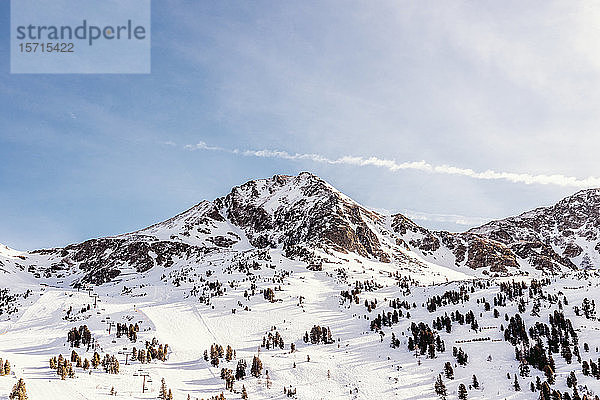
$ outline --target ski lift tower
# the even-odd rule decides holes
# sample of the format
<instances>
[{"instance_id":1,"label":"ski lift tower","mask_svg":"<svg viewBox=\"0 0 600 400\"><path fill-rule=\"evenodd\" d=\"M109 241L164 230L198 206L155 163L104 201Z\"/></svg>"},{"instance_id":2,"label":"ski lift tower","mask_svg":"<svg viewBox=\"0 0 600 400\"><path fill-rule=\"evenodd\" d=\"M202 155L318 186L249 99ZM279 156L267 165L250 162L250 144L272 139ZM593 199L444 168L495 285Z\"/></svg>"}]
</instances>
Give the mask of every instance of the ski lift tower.
<instances>
[{"instance_id":1,"label":"ski lift tower","mask_svg":"<svg viewBox=\"0 0 600 400\"><path fill-rule=\"evenodd\" d=\"M142 393L145 393L146 390L148 390L145 385L146 385L146 382L150 383L153 381L148 373L149 372L144 371L141 369L138 370L138 371L133 374L133 376L139 376L143 378Z\"/></svg>"}]
</instances>

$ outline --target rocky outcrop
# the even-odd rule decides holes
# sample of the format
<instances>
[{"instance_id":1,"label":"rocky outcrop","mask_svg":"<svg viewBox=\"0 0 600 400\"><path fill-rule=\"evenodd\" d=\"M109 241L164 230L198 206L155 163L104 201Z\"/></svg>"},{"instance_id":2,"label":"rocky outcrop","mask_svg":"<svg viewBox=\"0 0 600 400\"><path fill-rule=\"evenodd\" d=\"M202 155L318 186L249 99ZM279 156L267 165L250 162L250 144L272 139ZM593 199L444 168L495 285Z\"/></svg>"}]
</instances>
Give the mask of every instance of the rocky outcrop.
<instances>
[{"instance_id":1,"label":"rocky outcrop","mask_svg":"<svg viewBox=\"0 0 600 400\"><path fill-rule=\"evenodd\" d=\"M430 231L417 225L402 214L397 214L392 217L392 227L395 233L400 236L402 241L408 244L409 248L421 254L431 262L438 262L438 256L442 256L443 252L450 252L454 257L454 266L459 267L464 266L475 270L484 269L489 272L506 273L512 268L518 268L518 263L514 254L511 249L499 242L469 233L455 233Z\"/></svg>"},{"instance_id":2,"label":"rocky outcrop","mask_svg":"<svg viewBox=\"0 0 600 400\"><path fill-rule=\"evenodd\" d=\"M477 234L521 250L534 248L542 251L543 255L527 252L527 259L537 268L547 268L556 269L560 265L570 268L580 267L584 259L589 260L593 264L600 266L600 255L597 242L600 237L600 189L590 189L581 191L560 201L553 206L539 208L522 214L518 216L491 222L480 227L470 230L471 233Z\"/></svg>"},{"instance_id":3,"label":"rocky outcrop","mask_svg":"<svg viewBox=\"0 0 600 400\"><path fill-rule=\"evenodd\" d=\"M68 270L73 266L84 273L80 281L81 283L101 284L111 281L120 275L122 268L132 268L139 272L145 272L157 266L165 268L173 265L175 260L183 258L190 259L197 258L203 254L207 249L194 247L184 243L172 241L160 241L142 236L135 236L131 238L112 238L94 239L60 249L44 250L31 252L35 255L44 255L53 260L52 264L41 272L48 278L60 271Z\"/></svg>"}]
</instances>

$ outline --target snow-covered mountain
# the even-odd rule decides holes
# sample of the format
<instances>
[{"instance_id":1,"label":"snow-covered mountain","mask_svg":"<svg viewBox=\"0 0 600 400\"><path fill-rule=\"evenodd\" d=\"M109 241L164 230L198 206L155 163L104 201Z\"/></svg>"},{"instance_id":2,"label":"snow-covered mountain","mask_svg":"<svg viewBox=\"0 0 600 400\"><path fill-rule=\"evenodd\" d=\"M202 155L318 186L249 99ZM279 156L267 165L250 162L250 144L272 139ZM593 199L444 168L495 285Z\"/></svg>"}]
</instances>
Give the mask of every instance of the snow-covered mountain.
<instances>
[{"instance_id":1,"label":"snow-covered mountain","mask_svg":"<svg viewBox=\"0 0 600 400\"><path fill-rule=\"evenodd\" d=\"M594 399L600 388L598 323L594 306L600 299L597 255L589 253L597 247L598 191L581 192L555 205L458 234L425 229L401 214L385 215L361 206L312 173L302 174L249 181L214 201L205 201L168 220L131 233L90 240L60 248L21 252L0 245L0 359L10 361L11 373L0 377L0 400L23 378L31 398L122 399L154 399L160 396L162 378L177 399L243 400L290 399L399 399L422 400L467 398L472 399ZM92 339L88 347L79 340L88 333ZM87 369L85 360L102 362ZM572 242L583 250L571 252ZM590 262L580 268L587 252Z\"/></svg>"},{"instance_id":2,"label":"snow-covered mountain","mask_svg":"<svg viewBox=\"0 0 600 400\"><path fill-rule=\"evenodd\" d=\"M538 259L532 262L544 268L549 265L542 258L552 259L566 266L577 266L582 268L600 265L600 189L590 189L581 191L560 201L553 206L538 208L515 217L494 221L469 231L507 245L518 255L532 254L533 249Z\"/></svg>"},{"instance_id":3,"label":"snow-covered mountain","mask_svg":"<svg viewBox=\"0 0 600 400\"><path fill-rule=\"evenodd\" d=\"M475 276L501 274L527 274L536 269L546 273L553 273L600 261L598 234L599 190L584 191L562 201L553 207L538 209L514 218L493 222L465 233L436 232L421 227L402 214L384 215L361 206L312 173L302 173L297 176L278 175L267 179L253 180L235 188L227 195L212 201L205 201L168 220L135 232L112 237L94 239L60 248L39 250L18 255L25 259L22 263L39 278L70 278L75 283L101 284L115 279L124 271L146 272L155 267L164 268L175 264L183 266L197 264L210 255L278 248L286 258L304 261L317 268L355 257L375 262L420 269L424 274L431 264Z\"/></svg>"}]
</instances>

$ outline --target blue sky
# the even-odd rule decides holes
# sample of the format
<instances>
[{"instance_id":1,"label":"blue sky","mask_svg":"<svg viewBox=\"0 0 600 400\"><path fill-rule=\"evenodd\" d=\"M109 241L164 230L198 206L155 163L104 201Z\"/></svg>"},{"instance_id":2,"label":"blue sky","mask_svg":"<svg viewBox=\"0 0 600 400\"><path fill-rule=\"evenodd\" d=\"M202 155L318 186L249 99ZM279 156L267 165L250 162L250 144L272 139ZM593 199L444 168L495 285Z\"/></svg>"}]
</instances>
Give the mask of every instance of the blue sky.
<instances>
[{"instance_id":1,"label":"blue sky","mask_svg":"<svg viewBox=\"0 0 600 400\"><path fill-rule=\"evenodd\" d=\"M584 3L560 2L433 2L259 1L255 2L153 1L152 6L152 74L144 75L9 75L9 1L2 1L0 9L0 242L19 249L56 246L89 238L131 231L167 218L199 202L226 194L231 187L253 178L311 170L366 206L411 214L424 226L461 231L490 218L500 218L556 201L583 188L597 186L600 115L600 9ZM428 167L395 167L422 160Z\"/></svg>"}]
</instances>

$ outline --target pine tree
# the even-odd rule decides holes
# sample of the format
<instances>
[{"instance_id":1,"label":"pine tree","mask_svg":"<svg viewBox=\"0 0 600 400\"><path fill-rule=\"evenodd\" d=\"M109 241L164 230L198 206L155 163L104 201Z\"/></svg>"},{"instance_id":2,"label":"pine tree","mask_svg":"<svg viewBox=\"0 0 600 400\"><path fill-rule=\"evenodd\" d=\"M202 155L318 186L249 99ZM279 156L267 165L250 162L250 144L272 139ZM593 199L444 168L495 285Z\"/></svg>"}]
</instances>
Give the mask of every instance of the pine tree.
<instances>
[{"instance_id":1,"label":"pine tree","mask_svg":"<svg viewBox=\"0 0 600 400\"><path fill-rule=\"evenodd\" d=\"M235 375L235 379L237 380L241 380L245 378L246 374L246 369L247 365L245 360L241 358L238 362L236 369Z\"/></svg>"},{"instance_id":2,"label":"pine tree","mask_svg":"<svg viewBox=\"0 0 600 400\"><path fill-rule=\"evenodd\" d=\"M568 388L575 387L577 384L577 379L575 375L574 371L571 371L569 376L568 376L566 381L567 385Z\"/></svg>"},{"instance_id":3,"label":"pine tree","mask_svg":"<svg viewBox=\"0 0 600 400\"><path fill-rule=\"evenodd\" d=\"M454 372L450 362L446 362L444 366L444 374L447 379L454 379Z\"/></svg>"},{"instance_id":4,"label":"pine tree","mask_svg":"<svg viewBox=\"0 0 600 400\"><path fill-rule=\"evenodd\" d=\"M480 386L476 376L474 374L472 377L472 384L473 388L478 389Z\"/></svg>"},{"instance_id":5,"label":"pine tree","mask_svg":"<svg viewBox=\"0 0 600 400\"><path fill-rule=\"evenodd\" d=\"M4 366L4 374L6 375L10 375L11 369L11 368L10 364L8 360L6 360Z\"/></svg>"},{"instance_id":6,"label":"pine tree","mask_svg":"<svg viewBox=\"0 0 600 400\"><path fill-rule=\"evenodd\" d=\"M517 375L515 373L514 378L513 388L516 390L514 391L521 391L521 389L520 385L518 381Z\"/></svg>"},{"instance_id":7,"label":"pine tree","mask_svg":"<svg viewBox=\"0 0 600 400\"><path fill-rule=\"evenodd\" d=\"M547 379L549 385L554 383L554 374L553 369L549 366L551 365L546 365L543 370Z\"/></svg>"},{"instance_id":8,"label":"pine tree","mask_svg":"<svg viewBox=\"0 0 600 400\"><path fill-rule=\"evenodd\" d=\"M543 382L542 386L541 384L540 395L539 400L551 400L551 397L550 388L547 382Z\"/></svg>"},{"instance_id":9,"label":"pine tree","mask_svg":"<svg viewBox=\"0 0 600 400\"><path fill-rule=\"evenodd\" d=\"M254 356L252 364L251 371L252 376L257 377L261 376L262 370L262 363L258 356Z\"/></svg>"},{"instance_id":10,"label":"pine tree","mask_svg":"<svg viewBox=\"0 0 600 400\"><path fill-rule=\"evenodd\" d=\"M526 361L523 360L520 364L519 367L519 373L521 377L528 377L530 374L530 368Z\"/></svg>"},{"instance_id":11,"label":"pine tree","mask_svg":"<svg viewBox=\"0 0 600 400\"><path fill-rule=\"evenodd\" d=\"M97 369L101 362L100 355L96 352L94 352L94 354L92 358L92 367L95 369Z\"/></svg>"},{"instance_id":12,"label":"pine tree","mask_svg":"<svg viewBox=\"0 0 600 400\"><path fill-rule=\"evenodd\" d=\"M446 386L443 382L441 375L438 375L438 377L436 381L434 386L435 390L435 393L439 396L441 400L446 400L447 392Z\"/></svg>"},{"instance_id":13,"label":"pine tree","mask_svg":"<svg viewBox=\"0 0 600 400\"><path fill-rule=\"evenodd\" d=\"M161 400L168 400L168 395L169 395L167 387L164 378L162 378L161 381L161 385L158 398Z\"/></svg>"},{"instance_id":14,"label":"pine tree","mask_svg":"<svg viewBox=\"0 0 600 400\"><path fill-rule=\"evenodd\" d=\"M467 390L464 384L461 383L458 388L458 398L461 400L467 400Z\"/></svg>"},{"instance_id":15,"label":"pine tree","mask_svg":"<svg viewBox=\"0 0 600 400\"><path fill-rule=\"evenodd\" d=\"M243 400L247 400L248 399L248 395L245 387L243 384L242 388L242 392L241 397Z\"/></svg>"},{"instance_id":16,"label":"pine tree","mask_svg":"<svg viewBox=\"0 0 600 400\"><path fill-rule=\"evenodd\" d=\"M26 392L26 389L24 381L21 377L15 385L14 385L9 397L10 400L28 400L28 396Z\"/></svg>"}]
</instances>

